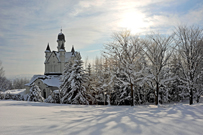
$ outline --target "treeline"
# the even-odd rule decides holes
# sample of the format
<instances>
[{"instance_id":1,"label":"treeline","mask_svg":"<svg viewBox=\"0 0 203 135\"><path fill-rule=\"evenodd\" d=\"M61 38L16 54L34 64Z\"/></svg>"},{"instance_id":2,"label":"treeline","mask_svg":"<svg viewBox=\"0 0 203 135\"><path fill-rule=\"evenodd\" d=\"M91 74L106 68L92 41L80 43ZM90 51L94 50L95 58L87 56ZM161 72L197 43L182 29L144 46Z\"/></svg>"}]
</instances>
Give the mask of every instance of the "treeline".
<instances>
[{"instance_id":1,"label":"treeline","mask_svg":"<svg viewBox=\"0 0 203 135\"><path fill-rule=\"evenodd\" d=\"M189 27L185 26L180 26L175 28L173 33L168 35L154 33L144 36L132 35L128 30L114 33L112 37L112 41L104 45L104 49L101 58L96 58L93 64L86 64L85 68L83 68L83 62L79 53L74 53L75 57L71 58L65 67L61 79L62 84L59 90L52 93L45 101L50 103L73 104L81 104L124 105L136 105L152 103L157 105L160 104L172 102L179 102L183 100L189 100L189 104L198 103L203 92L203 29L197 26L193 26ZM36 85L33 85L30 97L30 101L42 101L44 100L40 94L41 92L39 89L35 90Z\"/></svg>"},{"instance_id":2,"label":"treeline","mask_svg":"<svg viewBox=\"0 0 203 135\"><path fill-rule=\"evenodd\" d=\"M203 82L202 69L203 71L203 29L196 26L186 27L188 26L178 26L171 35L166 35L153 33L149 35L145 36L132 35L129 31L125 31L114 33L112 37L112 42L104 45L104 49L101 58L97 58L94 64L89 64L84 70L82 65L83 63L79 54L74 58L67 64L62 76L62 84L59 92L57 101L61 103L74 104L100 104L123 105L130 105L152 103L158 104L161 103L178 102L185 99L189 99L189 104L193 104L194 102L199 102L200 97L202 94L203 90L202 86ZM50 102L57 102L52 99Z\"/></svg>"},{"instance_id":3,"label":"treeline","mask_svg":"<svg viewBox=\"0 0 203 135\"><path fill-rule=\"evenodd\" d=\"M25 88L25 84L29 82L29 79L25 78L18 78L11 80L10 80L5 77L5 73L4 69L2 65L2 63L0 60L0 91L4 91L14 89L21 89Z\"/></svg>"}]
</instances>

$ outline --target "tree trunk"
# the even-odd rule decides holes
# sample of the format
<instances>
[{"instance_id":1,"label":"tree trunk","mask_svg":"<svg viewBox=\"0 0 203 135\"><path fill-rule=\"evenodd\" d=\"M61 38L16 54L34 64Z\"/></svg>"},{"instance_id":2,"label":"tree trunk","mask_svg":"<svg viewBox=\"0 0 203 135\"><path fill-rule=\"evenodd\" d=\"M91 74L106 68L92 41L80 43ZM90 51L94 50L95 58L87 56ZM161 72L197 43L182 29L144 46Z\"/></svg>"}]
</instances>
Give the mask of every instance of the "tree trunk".
<instances>
[{"instance_id":1,"label":"tree trunk","mask_svg":"<svg viewBox=\"0 0 203 135\"><path fill-rule=\"evenodd\" d=\"M158 105L159 100L158 102L159 90L159 83L157 82L156 86L157 84L156 88L155 101L155 105Z\"/></svg>"},{"instance_id":2,"label":"tree trunk","mask_svg":"<svg viewBox=\"0 0 203 135\"><path fill-rule=\"evenodd\" d=\"M134 97L133 88L133 84L131 82L131 106L134 106Z\"/></svg>"},{"instance_id":3,"label":"tree trunk","mask_svg":"<svg viewBox=\"0 0 203 135\"><path fill-rule=\"evenodd\" d=\"M106 101L105 93L104 96L104 106Z\"/></svg>"},{"instance_id":4,"label":"tree trunk","mask_svg":"<svg viewBox=\"0 0 203 135\"><path fill-rule=\"evenodd\" d=\"M193 103L193 88L191 88L190 93L190 105L194 104Z\"/></svg>"}]
</instances>

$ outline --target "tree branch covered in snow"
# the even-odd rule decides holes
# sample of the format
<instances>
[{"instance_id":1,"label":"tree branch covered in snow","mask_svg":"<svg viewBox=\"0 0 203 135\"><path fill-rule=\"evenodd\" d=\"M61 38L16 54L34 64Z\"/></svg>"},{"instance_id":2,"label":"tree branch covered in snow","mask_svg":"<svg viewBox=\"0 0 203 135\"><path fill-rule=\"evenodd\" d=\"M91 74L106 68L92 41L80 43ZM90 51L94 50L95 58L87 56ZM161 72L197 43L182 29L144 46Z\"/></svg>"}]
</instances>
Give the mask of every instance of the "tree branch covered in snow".
<instances>
[{"instance_id":1,"label":"tree branch covered in snow","mask_svg":"<svg viewBox=\"0 0 203 135\"><path fill-rule=\"evenodd\" d=\"M198 85L202 85L202 83L197 84L199 79L202 74L203 56L203 29L194 26L190 27L184 26L180 26L176 28L175 34L176 38L175 36L176 43L178 44L178 52L181 57L180 65L182 70L181 75L181 81L183 81L189 91L190 95L190 104L193 104L193 100L194 96L196 97L197 101L198 101L200 97L202 92L201 93L202 90L198 88ZM195 91L195 96L194 94Z\"/></svg>"}]
</instances>

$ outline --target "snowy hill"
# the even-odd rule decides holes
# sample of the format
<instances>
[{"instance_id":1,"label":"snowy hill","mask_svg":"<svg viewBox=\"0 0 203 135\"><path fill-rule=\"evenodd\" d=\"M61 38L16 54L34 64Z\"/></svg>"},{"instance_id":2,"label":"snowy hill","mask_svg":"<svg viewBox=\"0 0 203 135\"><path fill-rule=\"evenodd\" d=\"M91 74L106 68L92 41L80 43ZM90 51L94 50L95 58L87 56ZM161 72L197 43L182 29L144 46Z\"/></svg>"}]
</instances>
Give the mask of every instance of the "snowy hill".
<instances>
[{"instance_id":1,"label":"snowy hill","mask_svg":"<svg viewBox=\"0 0 203 135\"><path fill-rule=\"evenodd\" d=\"M14 134L27 135L27 134L32 135L40 134L47 135L115 135L122 135L126 134L131 135L139 134L144 135L151 135L149 134L158 135L201 135L203 132L202 124L203 126L203 104L201 98L201 103L190 105L184 103L180 103L175 105L169 104L158 107L154 105L137 106L133 107L129 106L101 106L73 105L66 105L42 103L22 101L9 101L4 100L0 101L0 121L0 135L10 135Z\"/></svg>"}]
</instances>

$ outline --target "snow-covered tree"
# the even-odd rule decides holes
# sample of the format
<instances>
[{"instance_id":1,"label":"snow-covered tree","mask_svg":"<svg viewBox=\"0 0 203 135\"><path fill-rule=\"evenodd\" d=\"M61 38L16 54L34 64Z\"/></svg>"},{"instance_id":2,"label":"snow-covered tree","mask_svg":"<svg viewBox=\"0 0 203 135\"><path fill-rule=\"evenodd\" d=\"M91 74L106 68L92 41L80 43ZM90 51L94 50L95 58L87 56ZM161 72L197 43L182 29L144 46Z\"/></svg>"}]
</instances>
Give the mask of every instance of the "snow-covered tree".
<instances>
[{"instance_id":1,"label":"snow-covered tree","mask_svg":"<svg viewBox=\"0 0 203 135\"><path fill-rule=\"evenodd\" d=\"M184 26L180 26L176 28L175 34L175 38L178 45L178 51L181 58L180 64L182 72L181 73L180 79L183 84L185 84L181 86L183 87L189 91L190 95L190 99L189 103L190 105L193 104L193 99L195 96L198 102L200 97L200 96L202 93L201 84L198 84L198 80L200 79L202 71L203 55L203 29L194 26L190 27Z\"/></svg>"},{"instance_id":2,"label":"snow-covered tree","mask_svg":"<svg viewBox=\"0 0 203 135\"><path fill-rule=\"evenodd\" d=\"M93 66L93 71L91 77L91 86L94 94L93 95L95 99L96 104L105 104L106 101L105 100L104 87L103 89L104 81L104 74L103 59L101 58L96 57L95 62Z\"/></svg>"},{"instance_id":3,"label":"snow-covered tree","mask_svg":"<svg viewBox=\"0 0 203 135\"><path fill-rule=\"evenodd\" d=\"M148 69L147 67L148 72L146 72L146 79L145 79L149 87L154 90L155 98L155 104L158 105L159 99L159 92L160 86L164 86L165 81L168 81L168 79L161 78L161 73L165 74L163 72L171 55L172 55L174 48L173 39L173 35L169 36L164 36L166 37L156 34L154 34L149 36L148 40L145 39L143 42L144 48L143 50L148 61L147 60L148 65Z\"/></svg>"},{"instance_id":4,"label":"snow-covered tree","mask_svg":"<svg viewBox=\"0 0 203 135\"><path fill-rule=\"evenodd\" d=\"M5 91L12 88L12 82L5 77L0 77L0 91Z\"/></svg>"},{"instance_id":5,"label":"snow-covered tree","mask_svg":"<svg viewBox=\"0 0 203 135\"><path fill-rule=\"evenodd\" d=\"M60 96L60 101L61 105L63 103L69 103L67 97L70 90L71 92L71 82L69 80L72 70L73 62L74 62L74 58L72 57L65 66L64 69L64 70L61 77L61 81L62 83L60 87L59 98Z\"/></svg>"},{"instance_id":6,"label":"snow-covered tree","mask_svg":"<svg viewBox=\"0 0 203 135\"><path fill-rule=\"evenodd\" d=\"M91 65L89 62L86 72L87 71L88 76L91 77L92 70Z\"/></svg>"},{"instance_id":7,"label":"snow-covered tree","mask_svg":"<svg viewBox=\"0 0 203 135\"><path fill-rule=\"evenodd\" d=\"M114 73L116 79L120 81L120 83L123 83L125 89L126 88L130 88L131 92L131 105L133 106L135 101L134 96L134 92L136 88L137 83L142 80L142 70L143 68L141 62L142 58L143 58L141 54L142 50L142 44L140 38L137 36L132 36L129 31L125 30L127 31L117 32L119 33L114 33L113 38L113 42L111 42L105 45L105 50L103 53L105 58L108 60L112 61L113 58L114 60L114 67L118 69L115 70L118 73ZM124 94L128 97L129 99L129 95ZM123 95L122 93L124 92L120 93Z\"/></svg>"},{"instance_id":8,"label":"snow-covered tree","mask_svg":"<svg viewBox=\"0 0 203 135\"><path fill-rule=\"evenodd\" d=\"M81 57L79 53L76 53L75 58L72 59L72 64L67 66L64 71L65 71L62 76L62 83L60 91L61 101L61 103L80 104L89 104L85 87L84 88L84 83L86 78L86 74L85 74L83 69ZM68 70L67 68L68 66Z\"/></svg>"},{"instance_id":9,"label":"snow-covered tree","mask_svg":"<svg viewBox=\"0 0 203 135\"><path fill-rule=\"evenodd\" d=\"M33 83L30 89L30 92L27 98L27 102L28 101L43 102L44 100L44 98L42 97L40 88L35 84Z\"/></svg>"},{"instance_id":10,"label":"snow-covered tree","mask_svg":"<svg viewBox=\"0 0 203 135\"><path fill-rule=\"evenodd\" d=\"M188 96L188 92L186 92L184 88L180 85L182 85L180 78L181 74L181 68L180 64L181 58L177 51L171 56L171 59L169 63L170 63L170 73L172 78L173 76L174 80L171 81L170 90L170 100L173 101L179 101L183 99Z\"/></svg>"},{"instance_id":11,"label":"snow-covered tree","mask_svg":"<svg viewBox=\"0 0 203 135\"><path fill-rule=\"evenodd\" d=\"M5 72L2 65L2 62L0 60L0 77L3 77L4 76L4 72Z\"/></svg>"},{"instance_id":12,"label":"snow-covered tree","mask_svg":"<svg viewBox=\"0 0 203 135\"><path fill-rule=\"evenodd\" d=\"M88 66L85 71L86 77L87 77L85 83L84 81L84 85L86 89L86 93L88 94L88 98L89 104L96 104L95 94L96 96L96 94L92 84L93 84L93 82L94 78L93 80L92 69L91 65L89 62Z\"/></svg>"}]
</instances>

